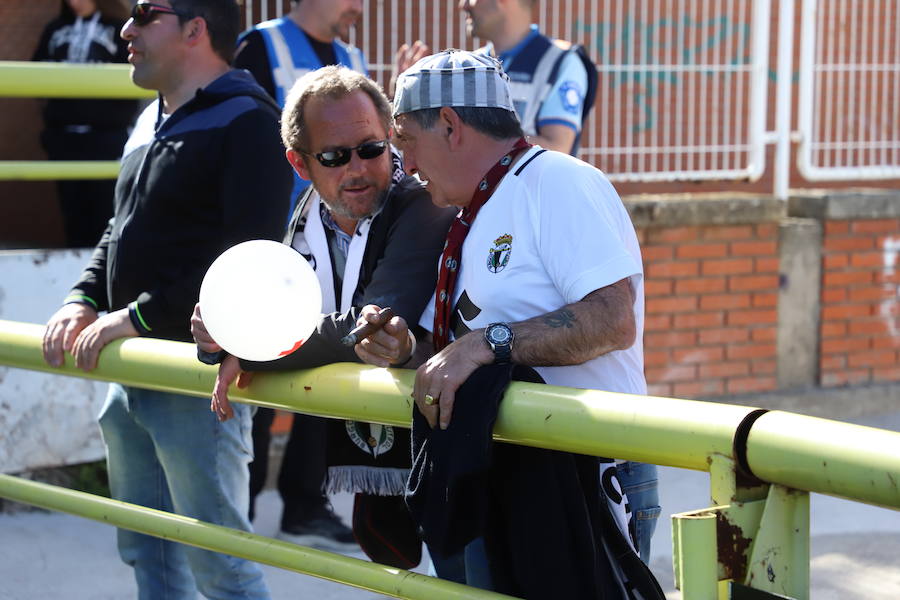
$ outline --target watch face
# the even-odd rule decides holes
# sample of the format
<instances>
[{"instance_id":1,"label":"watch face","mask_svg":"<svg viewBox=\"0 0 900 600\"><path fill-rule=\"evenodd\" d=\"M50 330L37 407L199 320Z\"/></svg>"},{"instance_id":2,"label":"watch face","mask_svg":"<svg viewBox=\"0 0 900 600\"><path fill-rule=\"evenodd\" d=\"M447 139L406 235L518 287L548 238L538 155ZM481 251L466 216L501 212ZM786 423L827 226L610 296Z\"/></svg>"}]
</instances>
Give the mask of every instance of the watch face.
<instances>
[{"instance_id":1,"label":"watch face","mask_svg":"<svg viewBox=\"0 0 900 600\"><path fill-rule=\"evenodd\" d=\"M511 338L511 331L508 327L502 326L493 326L489 332L489 337L492 343L499 345L503 345L508 344Z\"/></svg>"}]
</instances>

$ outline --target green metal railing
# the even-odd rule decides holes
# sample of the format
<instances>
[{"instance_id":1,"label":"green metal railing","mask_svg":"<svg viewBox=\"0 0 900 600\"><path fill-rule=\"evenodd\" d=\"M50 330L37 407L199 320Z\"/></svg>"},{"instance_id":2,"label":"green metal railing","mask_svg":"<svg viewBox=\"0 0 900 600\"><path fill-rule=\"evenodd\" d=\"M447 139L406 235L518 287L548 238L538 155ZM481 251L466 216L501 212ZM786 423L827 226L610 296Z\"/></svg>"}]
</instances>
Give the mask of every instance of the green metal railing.
<instances>
[{"instance_id":1,"label":"green metal railing","mask_svg":"<svg viewBox=\"0 0 900 600\"><path fill-rule=\"evenodd\" d=\"M676 583L686 600L729 598L731 582L794 598L809 597L809 490L900 510L900 433L786 413L705 402L610 393L513 382L504 398L493 435L498 441L634 460L710 472L712 507L673 516L673 559ZM0 496L85 516L154 535L255 560L403 598L481 598L483 592L389 568L293 546L180 517L0 475ZM232 399L252 404L338 418L344 418L409 427L412 404L409 396L415 373L349 364L337 364L304 371L260 374L246 390L233 389ZM142 338L115 341L102 351L96 371L81 373L70 362L58 369L47 366L40 355L43 326L0 321L0 365L120 382L129 385L208 397L214 381L216 369L196 362L194 345Z\"/></svg>"},{"instance_id":2,"label":"green metal railing","mask_svg":"<svg viewBox=\"0 0 900 600\"><path fill-rule=\"evenodd\" d=\"M55 98L106 98L129 99L154 98L157 92L136 87L129 78L130 66L126 64L85 64L0 61L0 97ZM115 179L119 171L119 161L0 161L0 180Z\"/></svg>"}]
</instances>

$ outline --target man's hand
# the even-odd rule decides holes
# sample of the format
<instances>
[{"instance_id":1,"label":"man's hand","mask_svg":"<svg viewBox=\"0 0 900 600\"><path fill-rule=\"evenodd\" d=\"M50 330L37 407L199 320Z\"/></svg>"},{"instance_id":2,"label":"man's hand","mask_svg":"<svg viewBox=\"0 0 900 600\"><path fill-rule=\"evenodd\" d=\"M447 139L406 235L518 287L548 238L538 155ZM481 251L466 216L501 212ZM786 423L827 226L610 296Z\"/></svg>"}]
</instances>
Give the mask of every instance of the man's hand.
<instances>
[{"instance_id":1,"label":"man's hand","mask_svg":"<svg viewBox=\"0 0 900 600\"><path fill-rule=\"evenodd\" d=\"M253 372L242 371L237 357L228 355L219 366L211 401L210 410L215 413L220 421L225 421L233 417L234 412L227 394L229 386L237 379L237 388L245 388L251 383Z\"/></svg>"},{"instance_id":2,"label":"man's hand","mask_svg":"<svg viewBox=\"0 0 900 600\"><path fill-rule=\"evenodd\" d=\"M131 321L127 307L105 315L95 320L81 331L75 340L72 351L77 367L85 371L89 371L96 368L100 351L109 343L119 338L139 336Z\"/></svg>"},{"instance_id":3,"label":"man's hand","mask_svg":"<svg viewBox=\"0 0 900 600\"><path fill-rule=\"evenodd\" d=\"M98 316L97 312L93 307L79 303L72 303L62 306L48 321L42 341L42 349L45 362L54 367L61 367L64 363L64 352L71 352L75 340L85 327L97 320Z\"/></svg>"},{"instance_id":4,"label":"man's hand","mask_svg":"<svg viewBox=\"0 0 900 600\"><path fill-rule=\"evenodd\" d=\"M196 303L191 319L191 333L200 350L209 353L215 353L221 351L222 347L216 343L209 333L204 324L201 315L200 304Z\"/></svg>"},{"instance_id":5,"label":"man's hand","mask_svg":"<svg viewBox=\"0 0 900 600\"><path fill-rule=\"evenodd\" d=\"M438 423L442 430L448 427L451 420L456 391L478 367L494 363L494 356L484 340L482 330L475 330L458 339L433 356L417 369L413 394L417 407L432 428Z\"/></svg>"},{"instance_id":6,"label":"man's hand","mask_svg":"<svg viewBox=\"0 0 900 600\"><path fill-rule=\"evenodd\" d=\"M391 78L390 79L388 89L388 96L393 97L395 90L396 81L400 74L406 70L419 60L431 52L429 46L420 40L416 40L411 46L405 43L399 47L395 55Z\"/></svg>"},{"instance_id":7,"label":"man's hand","mask_svg":"<svg viewBox=\"0 0 900 600\"><path fill-rule=\"evenodd\" d=\"M358 357L365 363L381 367L388 367L394 364L405 363L413 351L411 333L406 322L402 317L394 316L378 330L355 345L354 349ZM362 309L356 325L367 323L379 324L383 316L379 315L380 307L373 305L366 305Z\"/></svg>"}]
</instances>

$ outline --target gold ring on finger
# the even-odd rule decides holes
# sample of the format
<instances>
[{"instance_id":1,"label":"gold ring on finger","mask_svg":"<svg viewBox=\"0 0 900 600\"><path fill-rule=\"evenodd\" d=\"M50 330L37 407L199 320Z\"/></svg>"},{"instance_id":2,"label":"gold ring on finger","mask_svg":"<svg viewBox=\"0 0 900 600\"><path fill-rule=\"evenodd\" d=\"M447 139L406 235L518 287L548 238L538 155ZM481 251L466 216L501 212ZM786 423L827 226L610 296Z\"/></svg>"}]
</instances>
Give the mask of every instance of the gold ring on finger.
<instances>
[{"instance_id":1,"label":"gold ring on finger","mask_svg":"<svg viewBox=\"0 0 900 600\"><path fill-rule=\"evenodd\" d=\"M432 395L428 394L427 393L424 397L424 404L427 406L431 406L435 404L435 399Z\"/></svg>"}]
</instances>

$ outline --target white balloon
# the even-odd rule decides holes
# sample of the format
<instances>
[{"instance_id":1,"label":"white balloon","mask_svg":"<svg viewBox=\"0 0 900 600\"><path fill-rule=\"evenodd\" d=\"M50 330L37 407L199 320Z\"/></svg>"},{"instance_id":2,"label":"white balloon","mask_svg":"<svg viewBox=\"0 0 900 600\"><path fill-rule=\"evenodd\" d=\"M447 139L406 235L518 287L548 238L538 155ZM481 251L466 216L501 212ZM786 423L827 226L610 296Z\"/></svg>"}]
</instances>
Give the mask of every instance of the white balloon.
<instances>
[{"instance_id":1,"label":"white balloon","mask_svg":"<svg viewBox=\"0 0 900 600\"><path fill-rule=\"evenodd\" d=\"M243 359L258 361L269 361L291 353L302 345L313 331L320 317L322 306L322 295L318 280L313 270L303 256L287 245L267 240L254 240L239 244L227 250L215 260L208 270L201 285L199 302L203 321L212 338L229 353Z\"/></svg>"}]
</instances>

